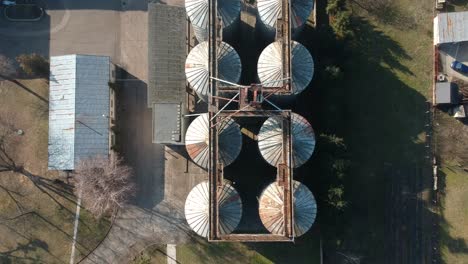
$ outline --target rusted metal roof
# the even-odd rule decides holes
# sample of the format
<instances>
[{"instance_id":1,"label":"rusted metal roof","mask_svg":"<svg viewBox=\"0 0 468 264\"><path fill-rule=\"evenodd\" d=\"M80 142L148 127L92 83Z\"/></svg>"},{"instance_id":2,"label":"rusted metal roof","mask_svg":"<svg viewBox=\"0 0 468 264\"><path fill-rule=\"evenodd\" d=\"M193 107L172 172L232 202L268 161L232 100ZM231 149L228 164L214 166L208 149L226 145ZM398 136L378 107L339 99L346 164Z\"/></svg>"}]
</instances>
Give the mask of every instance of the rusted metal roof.
<instances>
[{"instance_id":1,"label":"rusted metal roof","mask_svg":"<svg viewBox=\"0 0 468 264\"><path fill-rule=\"evenodd\" d=\"M282 234L284 231L284 203L282 186L281 188L276 181L267 187L260 196L259 203L259 212L261 220L265 227L273 234ZM297 181L293 181L294 225L294 232L296 237L302 235L308 231L315 221L317 211L317 207L315 199L311 191L303 184Z\"/></svg>"},{"instance_id":2,"label":"rusted metal roof","mask_svg":"<svg viewBox=\"0 0 468 264\"><path fill-rule=\"evenodd\" d=\"M202 114L191 123L186 133L186 140L185 138L187 152L193 161L203 168L208 168L209 156L209 125L208 114ZM219 149L220 159L223 163L225 167L229 165L237 158L241 150L242 142L242 137L239 126L231 117L223 120L218 130L219 136Z\"/></svg>"},{"instance_id":3,"label":"rusted metal roof","mask_svg":"<svg viewBox=\"0 0 468 264\"><path fill-rule=\"evenodd\" d=\"M464 12L460 12L440 13L434 18L434 45L457 42L468 41L468 11Z\"/></svg>"}]
</instances>

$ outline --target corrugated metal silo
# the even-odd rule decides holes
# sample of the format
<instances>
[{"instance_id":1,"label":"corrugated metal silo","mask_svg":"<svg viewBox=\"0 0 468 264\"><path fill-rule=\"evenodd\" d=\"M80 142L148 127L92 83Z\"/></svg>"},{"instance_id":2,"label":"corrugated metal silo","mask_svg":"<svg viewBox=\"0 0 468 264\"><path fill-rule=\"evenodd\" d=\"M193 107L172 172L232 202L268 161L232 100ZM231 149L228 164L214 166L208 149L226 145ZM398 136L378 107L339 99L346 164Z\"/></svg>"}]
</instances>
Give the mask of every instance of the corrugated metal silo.
<instances>
[{"instance_id":1,"label":"corrugated metal silo","mask_svg":"<svg viewBox=\"0 0 468 264\"><path fill-rule=\"evenodd\" d=\"M208 42L202 42L193 49L191 51L187 57L185 67L186 77L191 87L195 90L199 97L208 102L209 87L208 50ZM240 57L233 47L223 41L218 48L218 78L235 83L239 82L241 75L242 67ZM219 85L225 85L227 84L221 83Z\"/></svg>"},{"instance_id":2,"label":"corrugated metal silo","mask_svg":"<svg viewBox=\"0 0 468 264\"><path fill-rule=\"evenodd\" d=\"M298 94L307 88L313 77L314 73L314 62L312 57L306 47L296 41L292 41L291 58L292 74L291 78L292 82L292 88L293 94ZM272 43L263 50L259 58L257 68L259 81L267 87L277 87L283 85L283 81L275 81L283 79L281 49L283 45L279 42Z\"/></svg>"},{"instance_id":3,"label":"corrugated metal silo","mask_svg":"<svg viewBox=\"0 0 468 264\"><path fill-rule=\"evenodd\" d=\"M185 215L187 222L193 231L194 231L199 235L207 238L209 230L209 181L204 181L193 188L190 192L186 200L185 207ZM226 181L225 181L222 188L219 193L219 230L220 234L228 234L232 232L240 222L242 214L242 203L238 192Z\"/></svg>"},{"instance_id":4,"label":"corrugated metal silo","mask_svg":"<svg viewBox=\"0 0 468 264\"><path fill-rule=\"evenodd\" d=\"M209 158L209 125L208 114L202 114L191 123L187 130L185 139L187 152L194 162L206 169L208 168ZM242 142L242 137L239 126L232 118L227 118L222 121L219 130L219 140L218 144L219 148L219 156L225 167L229 165L237 158L241 150Z\"/></svg>"},{"instance_id":5,"label":"corrugated metal silo","mask_svg":"<svg viewBox=\"0 0 468 264\"><path fill-rule=\"evenodd\" d=\"M265 227L273 234L282 234L284 231L284 208L283 189L275 182L266 187L266 188L261 195L259 201L259 212L261 220ZM293 181L293 193L294 215L294 232L296 237L301 236L309 230L315 221L317 212L317 206L316 201L311 191L303 184L297 181Z\"/></svg>"},{"instance_id":6,"label":"corrugated metal silo","mask_svg":"<svg viewBox=\"0 0 468 264\"><path fill-rule=\"evenodd\" d=\"M282 2L281 0L257 0L257 7L258 11L257 22L258 20L257 26L263 33L267 38L274 38L276 33L276 25L278 18L281 14ZM314 0L291 0L291 17L290 17L292 33L293 35L297 35L306 23L314 7Z\"/></svg>"},{"instance_id":7,"label":"corrugated metal silo","mask_svg":"<svg viewBox=\"0 0 468 264\"><path fill-rule=\"evenodd\" d=\"M316 144L314 131L311 125L305 118L298 114L292 113L291 118L292 126L291 124L292 158L292 166L296 168L304 164L311 156L314 150ZM259 149L264 159L271 165L276 166L282 159L282 152L283 148L282 144L283 140L282 124L283 122L281 117L270 117L263 124L258 135L258 143Z\"/></svg>"},{"instance_id":8,"label":"corrugated metal silo","mask_svg":"<svg viewBox=\"0 0 468 264\"><path fill-rule=\"evenodd\" d=\"M196 37L199 42L206 41L208 38L208 0L185 0L185 6L187 14L192 24ZM241 3L240 0L217 0L218 10L218 15L221 16L223 25L223 35L229 36L235 31L239 22L240 18Z\"/></svg>"}]
</instances>

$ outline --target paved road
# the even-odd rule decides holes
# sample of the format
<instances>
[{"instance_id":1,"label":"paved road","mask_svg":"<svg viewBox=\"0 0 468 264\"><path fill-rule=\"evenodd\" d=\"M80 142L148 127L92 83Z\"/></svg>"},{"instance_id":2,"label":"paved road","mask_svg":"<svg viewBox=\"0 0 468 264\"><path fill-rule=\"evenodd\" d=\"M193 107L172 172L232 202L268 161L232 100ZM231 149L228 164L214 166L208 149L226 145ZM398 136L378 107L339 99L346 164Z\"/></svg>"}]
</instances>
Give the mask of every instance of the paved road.
<instances>
[{"instance_id":1,"label":"paved road","mask_svg":"<svg viewBox=\"0 0 468 264\"><path fill-rule=\"evenodd\" d=\"M461 61L468 66L468 42L459 42L461 43L447 44L441 45L439 49L440 51L441 64L443 69L442 72L446 73L448 76L452 77L452 76L465 81L468 82L468 74L462 74L457 72L450 68L450 64L455 60Z\"/></svg>"},{"instance_id":2,"label":"paved road","mask_svg":"<svg viewBox=\"0 0 468 264\"><path fill-rule=\"evenodd\" d=\"M125 159L135 170L138 190L134 205L130 205L120 211L108 236L103 242L84 263L128 263L128 259L142 250L148 243L169 244L177 244L187 242L192 234L184 218L183 209L185 199L192 187L207 177L203 170L188 160L183 146L170 148L151 143L151 110L146 107L146 85L143 81L124 81L119 97L121 100L118 107L119 124L122 124L120 137Z\"/></svg>"}]
</instances>

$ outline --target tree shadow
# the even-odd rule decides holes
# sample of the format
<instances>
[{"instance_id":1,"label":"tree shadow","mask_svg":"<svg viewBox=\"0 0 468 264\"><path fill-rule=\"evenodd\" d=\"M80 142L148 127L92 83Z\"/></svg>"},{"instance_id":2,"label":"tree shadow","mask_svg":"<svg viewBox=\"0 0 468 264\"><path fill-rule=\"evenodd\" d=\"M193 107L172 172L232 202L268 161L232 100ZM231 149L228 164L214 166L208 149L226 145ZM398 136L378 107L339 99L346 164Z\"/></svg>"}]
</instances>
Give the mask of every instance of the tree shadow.
<instances>
[{"instance_id":1,"label":"tree shadow","mask_svg":"<svg viewBox=\"0 0 468 264\"><path fill-rule=\"evenodd\" d=\"M447 175L442 170L438 170L438 191L433 199L434 202L437 203L440 209L440 214L435 215L437 218L438 223L440 228L439 229L438 238L440 242L436 245L439 249L439 259L441 263L445 263L445 260L441 254L444 247L451 253L460 254L468 254L468 242L466 238L460 237L454 237L450 231L453 227L447 220L444 212L446 207L447 184L446 183L447 179ZM445 167L449 170L453 170L449 167ZM459 173L461 172L454 171L454 173Z\"/></svg>"},{"instance_id":2,"label":"tree shadow","mask_svg":"<svg viewBox=\"0 0 468 264\"><path fill-rule=\"evenodd\" d=\"M336 135L344 139L351 164L350 170L344 179L345 195L348 205L344 212L338 212L327 203L327 190L336 178L325 160L330 154L319 140L312 158L302 167L295 171L295 178L306 184L315 195L318 203L318 217L315 225L319 225L324 241L325 260L334 261L339 253L357 256L365 263L418 263L431 261L430 235L437 230L422 216L430 214L430 209L421 202L420 192L430 191L431 170L425 143L417 141L427 125L427 107L426 98L401 80L396 73L412 76L411 70L400 62L411 58L402 46L363 18L353 18L353 38L338 41L327 26L321 25L314 29L307 26L298 40L310 50L315 62L315 75L309 87L290 104L279 105L284 108L290 107L296 112L306 117L318 135L323 133ZM343 77L331 77L325 69L336 64L343 72ZM402 247L402 245L414 245L424 243L419 246ZM392 186L401 188L392 193Z\"/></svg>"}]
</instances>

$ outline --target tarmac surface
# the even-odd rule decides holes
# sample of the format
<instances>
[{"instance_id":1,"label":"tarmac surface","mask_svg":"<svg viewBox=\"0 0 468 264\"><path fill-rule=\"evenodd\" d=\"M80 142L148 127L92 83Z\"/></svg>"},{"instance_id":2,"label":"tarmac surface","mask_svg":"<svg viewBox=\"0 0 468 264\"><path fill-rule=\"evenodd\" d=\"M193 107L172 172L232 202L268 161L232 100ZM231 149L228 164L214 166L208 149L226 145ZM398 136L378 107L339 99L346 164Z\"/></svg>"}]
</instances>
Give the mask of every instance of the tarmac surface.
<instances>
[{"instance_id":1,"label":"tarmac surface","mask_svg":"<svg viewBox=\"0 0 468 264\"><path fill-rule=\"evenodd\" d=\"M441 72L447 74L449 77L449 79L453 77L468 82L468 74L463 74L453 70L450 65L454 60L458 60L468 66L468 42L457 42L459 43L444 44L440 45L439 48L440 60L442 68Z\"/></svg>"}]
</instances>

